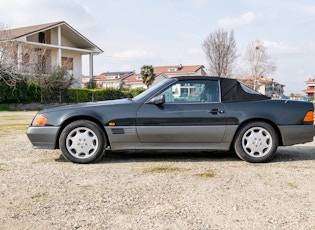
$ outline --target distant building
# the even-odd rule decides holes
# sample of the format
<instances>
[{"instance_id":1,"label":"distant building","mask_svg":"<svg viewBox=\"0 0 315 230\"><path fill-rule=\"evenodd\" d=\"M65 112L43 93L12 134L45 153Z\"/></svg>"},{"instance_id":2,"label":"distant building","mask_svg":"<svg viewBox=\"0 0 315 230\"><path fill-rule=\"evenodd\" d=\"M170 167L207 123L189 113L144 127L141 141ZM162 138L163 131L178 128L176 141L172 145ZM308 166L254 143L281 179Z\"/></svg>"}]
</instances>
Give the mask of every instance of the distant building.
<instances>
[{"instance_id":1,"label":"distant building","mask_svg":"<svg viewBox=\"0 0 315 230\"><path fill-rule=\"evenodd\" d=\"M120 88L122 85L122 79L135 73L133 72L135 71L122 71L118 72L106 72L99 75L97 75L93 76L93 79L98 89L99 88ZM89 76L83 76L82 79L82 86L85 87L87 83L88 84L90 80Z\"/></svg>"},{"instance_id":2,"label":"distant building","mask_svg":"<svg viewBox=\"0 0 315 230\"><path fill-rule=\"evenodd\" d=\"M118 72L106 72L99 75L95 75L93 78L97 88L122 88L120 87L127 88L146 88L146 84L142 83L142 78L141 74L137 74L133 71L122 71ZM89 76L83 76L82 79L82 87L84 87L88 84L90 80Z\"/></svg>"},{"instance_id":3,"label":"distant building","mask_svg":"<svg viewBox=\"0 0 315 230\"><path fill-rule=\"evenodd\" d=\"M122 79L122 84L123 88L133 89L138 88L147 88L146 84L143 83L142 75L140 74L134 73Z\"/></svg>"},{"instance_id":4,"label":"distant building","mask_svg":"<svg viewBox=\"0 0 315 230\"><path fill-rule=\"evenodd\" d=\"M256 80L256 91L260 92L260 93L273 98L278 98L283 97L284 89L284 85L277 82L272 78L257 77ZM255 77L251 76L246 76L248 77L242 78L237 79L245 85L253 89L254 89L254 85Z\"/></svg>"},{"instance_id":5,"label":"distant building","mask_svg":"<svg viewBox=\"0 0 315 230\"><path fill-rule=\"evenodd\" d=\"M293 94L295 95L290 95L290 100L293 100L304 101L308 99L304 96L306 95L298 94Z\"/></svg>"},{"instance_id":6,"label":"distant building","mask_svg":"<svg viewBox=\"0 0 315 230\"><path fill-rule=\"evenodd\" d=\"M307 97L310 97L308 98L313 97L314 99L315 87L315 78L310 78L306 81L305 82L307 86L307 88L303 90L301 91L305 93L306 93Z\"/></svg>"},{"instance_id":7,"label":"distant building","mask_svg":"<svg viewBox=\"0 0 315 230\"><path fill-rule=\"evenodd\" d=\"M155 66L154 69L154 73L158 76L162 74L169 76L167 77L172 77L184 75L186 76L197 75L201 75L203 76L207 75L204 69L204 66L202 65L192 65L188 66L178 65L173 65L171 66Z\"/></svg>"},{"instance_id":8,"label":"distant building","mask_svg":"<svg viewBox=\"0 0 315 230\"><path fill-rule=\"evenodd\" d=\"M180 64L180 65L160 66L158 66L154 67L154 72L156 75L155 80L153 84L155 84L165 79L178 76L198 76L196 75L202 76L206 76L207 74L204 69L204 66L202 65L194 65L184 66Z\"/></svg>"},{"instance_id":9,"label":"distant building","mask_svg":"<svg viewBox=\"0 0 315 230\"><path fill-rule=\"evenodd\" d=\"M124 72L106 72L99 75L94 76L93 78L98 88L105 88L109 87L120 88L120 87L127 88L148 88L142 81L143 80L141 74L138 74L133 71L126 71ZM154 83L155 84L167 78L178 76L185 76L200 75L205 76L207 75L204 69L204 65L198 65L184 66L180 65L176 66L172 65L173 66L158 66L154 67L155 80ZM87 76L82 76L82 87L86 86L91 79Z\"/></svg>"}]
</instances>

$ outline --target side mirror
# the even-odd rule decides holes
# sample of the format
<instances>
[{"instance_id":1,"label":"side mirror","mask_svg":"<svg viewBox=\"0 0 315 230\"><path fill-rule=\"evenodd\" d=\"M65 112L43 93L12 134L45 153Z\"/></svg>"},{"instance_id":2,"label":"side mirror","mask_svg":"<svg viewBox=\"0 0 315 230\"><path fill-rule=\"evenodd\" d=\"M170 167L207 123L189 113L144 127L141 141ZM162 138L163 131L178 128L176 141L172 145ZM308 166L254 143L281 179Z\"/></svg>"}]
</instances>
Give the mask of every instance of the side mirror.
<instances>
[{"instance_id":1,"label":"side mirror","mask_svg":"<svg viewBox=\"0 0 315 230\"><path fill-rule=\"evenodd\" d=\"M164 95L160 95L153 97L149 102L149 104L153 104L158 105L163 104L165 103L165 99Z\"/></svg>"}]
</instances>

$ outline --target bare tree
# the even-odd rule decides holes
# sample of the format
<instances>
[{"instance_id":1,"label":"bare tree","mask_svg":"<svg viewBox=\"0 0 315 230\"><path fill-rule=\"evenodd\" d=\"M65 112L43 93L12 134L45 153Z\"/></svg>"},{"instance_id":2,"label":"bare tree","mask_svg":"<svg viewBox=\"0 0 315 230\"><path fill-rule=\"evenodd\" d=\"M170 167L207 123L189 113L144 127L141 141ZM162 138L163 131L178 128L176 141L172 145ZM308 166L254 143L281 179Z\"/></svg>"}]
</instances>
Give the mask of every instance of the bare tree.
<instances>
[{"instance_id":1,"label":"bare tree","mask_svg":"<svg viewBox=\"0 0 315 230\"><path fill-rule=\"evenodd\" d=\"M41 102L48 101L46 102L53 101L61 100L61 96L64 91L72 85L73 81L73 76L68 73L66 68L64 67L56 67L56 69L50 74L41 79Z\"/></svg>"},{"instance_id":2,"label":"bare tree","mask_svg":"<svg viewBox=\"0 0 315 230\"><path fill-rule=\"evenodd\" d=\"M256 40L258 41L252 42L247 47L244 58L246 62L247 62L250 68L251 73L254 78L253 87L255 91L257 88L257 78L260 77L265 77L271 74L276 71L277 67L276 68L276 64L267 53L267 49L264 45L262 41Z\"/></svg>"},{"instance_id":3,"label":"bare tree","mask_svg":"<svg viewBox=\"0 0 315 230\"><path fill-rule=\"evenodd\" d=\"M46 55L47 57L47 52L45 47L39 46L33 44L29 44L16 40L12 35L10 29L4 25L0 25L0 80L4 81L7 85L15 87L17 81L21 80L21 76L27 77L31 80L34 80L34 78L40 79L43 74L48 73L47 71L50 67L47 66Z\"/></svg>"},{"instance_id":4,"label":"bare tree","mask_svg":"<svg viewBox=\"0 0 315 230\"><path fill-rule=\"evenodd\" d=\"M8 41L10 40L10 34L7 26L3 24L0 24L0 81L2 81L8 85L13 87L15 86L17 81L20 80L20 76L16 74L14 67L16 65L14 64L15 58L14 47L17 47L16 42L12 41Z\"/></svg>"},{"instance_id":5,"label":"bare tree","mask_svg":"<svg viewBox=\"0 0 315 230\"><path fill-rule=\"evenodd\" d=\"M234 63L238 57L237 53L236 44L234 37L234 31L232 30L229 34L221 29L220 29L213 33L210 33L204 41L202 47L206 55L207 60L209 64L209 71L211 75L229 77L232 75L233 67Z\"/></svg>"}]
</instances>

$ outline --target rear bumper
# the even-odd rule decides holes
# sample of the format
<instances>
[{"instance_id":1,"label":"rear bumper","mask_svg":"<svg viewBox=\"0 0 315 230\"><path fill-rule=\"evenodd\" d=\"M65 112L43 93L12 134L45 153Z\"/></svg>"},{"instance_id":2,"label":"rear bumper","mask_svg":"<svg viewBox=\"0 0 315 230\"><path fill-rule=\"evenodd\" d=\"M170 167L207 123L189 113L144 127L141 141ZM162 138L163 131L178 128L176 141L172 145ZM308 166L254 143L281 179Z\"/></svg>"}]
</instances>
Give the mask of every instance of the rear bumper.
<instances>
[{"instance_id":1,"label":"rear bumper","mask_svg":"<svg viewBox=\"0 0 315 230\"><path fill-rule=\"evenodd\" d=\"M27 130L27 135L34 148L43 149L55 149L56 147L56 140L59 128L60 127L36 127L30 126Z\"/></svg>"},{"instance_id":2,"label":"rear bumper","mask_svg":"<svg viewBox=\"0 0 315 230\"><path fill-rule=\"evenodd\" d=\"M315 135L315 125L298 125L300 126L295 125L293 126L281 126L279 127L281 134L282 138L283 146L287 146L296 144L300 144L313 141L313 139Z\"/></svg>"}]
</instances>

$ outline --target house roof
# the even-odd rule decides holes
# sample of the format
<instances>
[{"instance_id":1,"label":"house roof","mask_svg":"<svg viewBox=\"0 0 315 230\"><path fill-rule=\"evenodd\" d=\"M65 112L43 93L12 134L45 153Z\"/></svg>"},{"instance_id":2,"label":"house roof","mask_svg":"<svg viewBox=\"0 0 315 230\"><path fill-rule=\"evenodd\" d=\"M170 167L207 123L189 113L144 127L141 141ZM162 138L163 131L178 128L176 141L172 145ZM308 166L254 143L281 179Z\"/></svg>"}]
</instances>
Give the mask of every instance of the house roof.
<instances>
[{"instance_id":1,"label":"house roof","mask_svg":"<svg viewBox=\"0 0 315 230\"><path fill-rule=\"evenodd\" d=\"M21 37L27 36L35 33L50 29L59 25L62 23L63 23L63 21L59 21L59 22L48 23L44 24L29 26L17 28L7 30L8 33L7 36L8 39L17 39Z\"/></svg>"},{"instance_id":2,"label":"house roof","mask_svg":"<svg viewBox=\"0 0 315 230\"><path fill-rule=\"evenodd\" d=\"M123 80L127 82L138 82L142 83L142 78L140 73L134 73L130 75L125 77Z\"/></svg>"},{"instance_id":3,"label":"house roof","mask_svg":"<svg viewBox=\"0 0 315 230\"><path fill-rule=\"evenodd\" d=\"M115 72L105 72L100 75L120 75L131 74L135 72L133 71L119 71Z\"/></svg>"},{"instance_id":4,"label":"house roof","mask_svg":"<svg viewBox=\"0 0 315 230\"><path fill-rule=\"evenodd\" d=\"M59 22L55 22L49 23L36 25L18 28L6 30L6 40L12 40L17 39L35 34L41 32L55 28L59 26L61 27L61 31L62 35L72 42L76 47L83 49L88 49L94 51L94 53L101 53L104 51L101 49L68 24L64 21L57 21Z\"/></svg>"},{"instance_id":5,"label":"house roof","mask_svg":"<svg viewBox=\"0 0 315 230\"><path fill-rule=\"evenodd\" d=\"M99 81L118 81L127 77L134 74L134 72L132 71L127 71L125 72L110 72L99 74L101 75L96 75L94 76L94 80Z\"/></svg>"},{"instance_id":6,"label":"house roof","mask_svg":"<svg viewBox=\"0 0 315 230\"><path fill-rule=\"evenodd\" d=\"M315 78L311 79L313 78L310 78L304 82L309 83L315 83Z\"/></svg>"},{"instance_id":7,"label":"house roof","mask_svg":"<svg viewBox=\"0 0 315 230\"><path fill-rule=\"evenodd\" d=\"M302 92L309 93L314 93L314 88L308 88L310 89L306 89L302 90Z\"/></svg>"},{"instance_id":8,"label":"house roof","mask_svg":"<svg viewBox=\"0 0 315 230\"><path fill-rule=\"evenodd\" d=\"M200 69L205 67L202 65L193 65L189 66L177 65L172 65L170 66L158 66L154 67L154 72L157 76L158 75L165 73L179 73L196 72Z\"/></svg>"}]
</instances>

